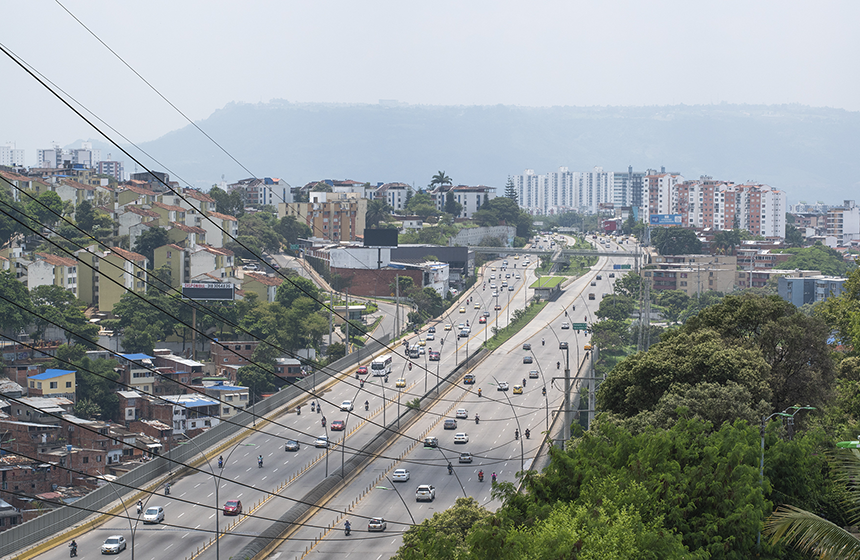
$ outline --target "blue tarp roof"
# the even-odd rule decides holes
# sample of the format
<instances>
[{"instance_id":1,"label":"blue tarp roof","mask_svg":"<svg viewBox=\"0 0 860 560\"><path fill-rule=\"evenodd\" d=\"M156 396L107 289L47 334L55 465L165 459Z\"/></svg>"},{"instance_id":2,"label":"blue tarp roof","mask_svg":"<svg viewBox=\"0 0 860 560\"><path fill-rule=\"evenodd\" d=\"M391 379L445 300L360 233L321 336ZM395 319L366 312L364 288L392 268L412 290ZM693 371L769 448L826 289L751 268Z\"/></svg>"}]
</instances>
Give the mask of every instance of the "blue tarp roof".
<instances>
[{"instance_id":1,"label":"blue tarp roof","mask_svg":"<svg viewBox=\"0 0 860 560\"><path fill-rule=\"evenodd\" d=\"M225 385L212 385L214 386L205 387L208 389L228 391L234 391L238 390L247 389L244 387Z\"/></svg>"},{"instance_id":2,"label":"blue tarp roof","mask_svg":"<svg viewBox=\"0 0 860 560\"><path fill-rule=\"evenodd\" d=\"M58 377L69 374L75 373L75 371L73 370L47 369L45 372L40 374L29 377L29 379L42 380L50 379Z\"/></svg>"},{"instance_id":3,"label":"blue tarp roof","mask_svg":"<svg viewBox=\"0 0 860 560\"><path fill-rule=\"evenodd\" d=\"M131 361L139 361L145 359L154 359L154 357L141 353L137 353L135 354L119 354L124 358Z\"/></svg>"}]
</instances>

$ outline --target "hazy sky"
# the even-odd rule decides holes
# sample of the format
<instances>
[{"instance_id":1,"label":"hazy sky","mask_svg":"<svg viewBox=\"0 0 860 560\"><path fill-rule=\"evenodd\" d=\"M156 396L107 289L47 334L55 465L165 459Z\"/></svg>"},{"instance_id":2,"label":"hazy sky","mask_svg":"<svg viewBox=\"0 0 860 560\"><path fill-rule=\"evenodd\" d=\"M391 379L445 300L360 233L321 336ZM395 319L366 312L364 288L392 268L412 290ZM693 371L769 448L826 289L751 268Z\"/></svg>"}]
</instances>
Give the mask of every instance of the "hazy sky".
<instances>
[{"instance_id":1,"label":"hazy sky","mask_svg":"<svg viewBox=\"0 0 860 560\"><path fill-rule=\"evenodd\" d=\"M604 105L646 105L730 103L796 103L860 111L858 66L860 2L728 1L706 3L683 0L622 2L401 1L267 1L159 0L133 1L63 0L62 4L193 120L203 119L229 102L293 101L375 103L382 99L419 104ZM187 123L54 1L4 2L1 43L133 141L147 141ZM4 87L1 143L14 142L27 151L27 164L35 163L35 149L97 136L8 58L0 54Z\"/></svg>"}]
</instances>

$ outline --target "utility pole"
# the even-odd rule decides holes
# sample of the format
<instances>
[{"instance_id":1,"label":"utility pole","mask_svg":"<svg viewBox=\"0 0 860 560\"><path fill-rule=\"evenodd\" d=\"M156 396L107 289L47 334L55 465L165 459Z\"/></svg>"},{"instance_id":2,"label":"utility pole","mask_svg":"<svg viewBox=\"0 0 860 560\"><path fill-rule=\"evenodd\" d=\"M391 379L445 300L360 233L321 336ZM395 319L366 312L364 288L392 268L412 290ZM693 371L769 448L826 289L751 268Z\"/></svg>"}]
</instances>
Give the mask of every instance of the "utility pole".
<instances>
[{"instance_id":1,"label":"utility pole","mask_svg":"<svg viewBox=\"0 0 860 560\"><path fill-rule=\"evenodd\" d=\"M333 310L334 304L333 291L333 287L330 292L329 321L329 339L328 343L330 347L332 343L333 327Z\"/></svg>"},{"instance_id":2,"label":"utility pole","mask_svg":"<svg viewBox=\"0 0 860 560\"><path fill-rule=\"evenodd\" d=\"M399 329L400 323L400 317L399 294L399 275L395 275L396 280L395 285L395 316L394 337L396 340L400 333Z\"/></svg>"},{"instance_id":3,"label":"utility pole","mask_svg":"<svg viewBox=\"0 0 860 560\"><path fill-rule=\"evenodd\" d=\"M345 323L346 335L346 349L345 354L349 355L350 351L350 339L349 328L350 324L349 319L349 310L348 287L345 290L346 306L345 304L346 310L346 319Z\"/></svg>"},{"instance_id":4,"label":"utility pole","mask_svg":"<svg viewBox=\"0 0 860 560\"><path fill-rule=\"evenodd\" d=\"M571 384L569 360L569 346L565 352L564 388L564 399L563 403L564 411L563 442L566 442L570 440L571 434L570 429L573 418L571 407L571 398L570 394L571 390Z\"/></svg>"}]
</instances>

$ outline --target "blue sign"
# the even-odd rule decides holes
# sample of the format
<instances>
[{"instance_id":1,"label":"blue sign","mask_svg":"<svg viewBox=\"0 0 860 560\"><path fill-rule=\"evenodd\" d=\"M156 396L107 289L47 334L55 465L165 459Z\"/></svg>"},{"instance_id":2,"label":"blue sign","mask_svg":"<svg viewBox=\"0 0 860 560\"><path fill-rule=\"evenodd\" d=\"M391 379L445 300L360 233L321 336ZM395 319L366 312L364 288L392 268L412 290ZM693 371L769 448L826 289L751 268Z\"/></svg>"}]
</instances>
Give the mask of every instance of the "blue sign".
<instances>
[{"instance_id":1,"label":"blue sign","mask_svg":"<svg viewBox=\"0 0 860 560\"><path fill-rule=\"evenodd\" d=\"M655 214L649 216L649 221L650 225L667 226L680 226L682 223L681 214Z\"/></svg>"}]
</instances>

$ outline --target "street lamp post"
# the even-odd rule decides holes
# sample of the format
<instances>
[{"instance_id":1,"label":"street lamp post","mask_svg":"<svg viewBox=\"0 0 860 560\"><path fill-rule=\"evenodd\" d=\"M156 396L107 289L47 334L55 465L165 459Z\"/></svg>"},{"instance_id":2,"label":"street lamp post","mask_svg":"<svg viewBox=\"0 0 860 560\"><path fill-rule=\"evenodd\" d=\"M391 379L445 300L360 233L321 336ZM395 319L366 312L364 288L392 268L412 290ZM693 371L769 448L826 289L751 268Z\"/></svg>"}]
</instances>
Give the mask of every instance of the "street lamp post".
<instances>
[{"instance_id":1,"label":"street lamp post","mask_svg":"<svg viewBox=\"0 0 860 560\"><path fill-rule=\"evenodd\" d=\"M769 420L777 416L790 419L787 421L793 425L793 419L796 414L803 410L815 410L815 407L794 405L781 412L776 412L768 416L762 418L760 429L761 440L760 455L760 484L763 493L763 480L764 458L766 427ZM757 534L757 548L760 548L761 536L760 529Z\"/></svg>"},{"instance_id":2,"label":"street lamp post","mask_svg":"<svg viewBox=\"0 0 860 560\"><path fill-rule=\"evenodd\" d=\"M521 428L518 416L516 410L511 401L506 391L502 391L511 409L515 419L515 422L517 426L517 430L520 435L519 439L521 450L521 471L524 471L524 448L523 441L525 437L523 430ZM493 380L496 382L491 385L499 386L497 379L493 376Z\"/></svg>"},{"instance_id":3,"label":"street lamp post","mask_svg":"<svg viewBox=\"0 0 860 560\"><path fill-rule=\"evenodd\" d=\"M405 501L389 477L385 477L391 485L391 487L380 486L376 486L377 489L384 490L388 491L391 490L395 491L398 496L403 504L412 521L413 525L417 524L413 515L409 509Z\"/></svg>"},{"instance_id":4,"label":"street lamp post","mask_svg":"<svg viewBox=\"0 0 860 560\"><path fill-rule=\"evenodd\" d=\"M122 497L117 490L111 481L107 479L106 475L103 472L96 470L110 486L119 499L125 512L129 524L131 539L131 559L134 560L135 542L134 538L137 526L137 520L132 527L132 521L124 501Z\"/></svg>"},{"instance_id":5,"label":"street lamp post","mask_svg":"<svg viewBox=\"0 0 860 560\"><path fill-rule=\"evenodd\" d=\"M457 480L459 485L461 486L461 490L463 491L464 497L468 497L464 487L457 474L455 468L454 470L452 465L452 473ZM445 456L444 452L441 447L437 446L436 449L439 451L447 465L451 464L449 459Z\"/></svg>"}]
</instances>

